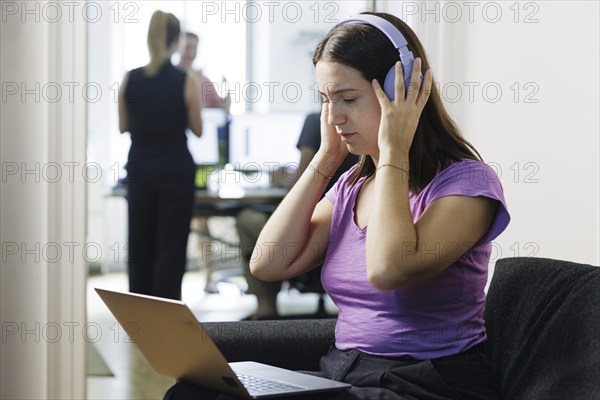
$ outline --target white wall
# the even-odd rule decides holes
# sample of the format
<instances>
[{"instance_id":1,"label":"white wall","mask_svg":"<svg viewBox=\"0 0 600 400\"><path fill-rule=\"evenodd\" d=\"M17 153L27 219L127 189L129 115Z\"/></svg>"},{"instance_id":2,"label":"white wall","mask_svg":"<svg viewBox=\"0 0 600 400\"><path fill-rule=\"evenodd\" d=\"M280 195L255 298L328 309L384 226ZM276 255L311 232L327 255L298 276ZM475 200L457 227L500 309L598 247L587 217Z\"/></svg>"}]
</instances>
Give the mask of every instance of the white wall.
<instances>
[{"instance_id":1,"label":"white wall","mask_svg":"<svg viewBox=\"0 0 600 400\"><path fill-rule=\"evenodd\" d=\"M496 240L494 258L530 255L599 264L599 57L600 37L598 19L600 3L584 1L482 2L406 2L380 2L380 10L390 12L406 20L418 34L429 54L434 72L449 110L467 137L501 176L512 220L507 230Z\"/></svg>"},{"instance_id":2,"label":"white wall","mask_svg":"<svg viewBox=\"0 0 600 400\"><path fill-rule=\"evenodd\" d=\"M10 163L30 165L47 162L48 115L47 104L36 102L32 95L24 110L20 97L2 103L1 135L2 139L1 153L3 165L3 178L1 196L2 267L1 274L1 315L3 330L14 328L19 330L17 343L5 343L4 336L1 344L2 398L11 397L18 393L29 398L42 398L47 387L46 364L47 342L35 343L35 334L21 339L21 323L33 331L36 324L44 324L48 317L45 303L47 292L47 270L32 255L21 262L21 243L26 243L29 249L35 249L35 243L48 243L48 209L40 206L37 200L47 198L47 185L37 184L33 178L23 183L20 177L11 183L7 176ZM48 27L40 24L28 27L18 24L2 24L2 70L3 96L6 95L6 84L10 82L32 82L48 81L48 70L37 70L36 65L47 64L47 42L33 40L48 34ZM30 41L30 50L35 56L28 64L14 63L5 66L5 56L18 59L17 48L8 45L6 38L9 28L13 28L12 35L21 35L24 41ZM11 260L8 256L11 244L16 245L20 258ZM27 385L25 378L27 373L37 385ZM23 384L23 388L20 392L12 383ZM21 116L21 121L6 117L11 115ZM35 364L30 366L28 360L35 360ZM25 118L35 114L38 118ZM37 143L30 147L29 143Z\"/></svg>"},{"instance_id":3,"label":"white wall","mask_svg":"<svg viewBox=\"0 0 600 400\"><path fill-rule=\"evenodd\" d=\"M70 21L56 17L56 8L50 11L41 3L2 2L1 59L2 101L0 105L0 155L2 170L0 201L2 264L0 271L0 315L2 330L0 346L0 398L7 399L83 398L85 394L85 339L82 334L85 323L85 265L82 249L85 244L85 184L81 173L85 171L85 108L82 88L85 83L85 23L80 19Z\"/></svg>"}]
</instances>

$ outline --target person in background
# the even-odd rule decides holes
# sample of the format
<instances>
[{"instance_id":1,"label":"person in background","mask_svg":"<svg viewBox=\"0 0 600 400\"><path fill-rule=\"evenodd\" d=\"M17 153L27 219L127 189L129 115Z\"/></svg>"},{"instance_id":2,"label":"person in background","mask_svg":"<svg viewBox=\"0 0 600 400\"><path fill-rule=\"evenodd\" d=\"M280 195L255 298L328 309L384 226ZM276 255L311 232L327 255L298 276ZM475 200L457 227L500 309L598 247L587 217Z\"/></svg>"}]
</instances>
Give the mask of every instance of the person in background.
<instances>
[{"instance_id":1,"label":"person in background","mask_svg":"<svg viewBox=\"0 0 600 400\"><path fill-rule=\"evenodd\" d=\"M277 296L281 288L281 281L273 282L267 282L259 280L250 273L249 263L251 255L260 232L269 218L269 214L263 211L248 208L240 212L236 218L236 226L239 236L241 257L248 286L247 294L254 294L257 299L257 310L245 319L250 320L275 319L279 317L277 306ZM300 152L300 159L296 170L291 170L287 168L280 168L273 171L272 181L274 185L291 189L296 181L306 169L319 148L321 140L320 127L320 120L321 112L308 114L304 122L300 136L297 143L297 147ZM358 157L349 153L345 160L329 182L328 187L330 187L336 182L340 175L352 167L358 161Z\"/></svg>"},{"instance_id":2,"label":"person in background","mask_svg":"<svg viewBox=\"0 0 600 400\"><path fill-rule=\"evenodd\" d=\"M130 132L131 142L127 163L128 201L128 261L129 287L131 292L175 299L181 299L181 286L186 264L186 250L194 199L194 179L196 168L187 146L186 130L188 126L197 137L202 135L201 106L196 83L191 73L186 73L173 66L171 59L179 44L180 30L179 20L173 15L159 10L152 14L147 38L150 60L148 65L129 71L124 77L119 96L119 126L121 133Z\"/></svg>"},{"instance_id":3,"label":"person in background","mask_svg":"<svg viewBox=\"0 0 600 400\"><path fill-rule=\"evenodd\" d=\"M196 81L201 104L206 108L222 108L229 113L231 102L231 96L228 94L223 98L220 97L214 85L209 78L206 77L201 70L197 70L193 68L193 64L196 59L199 42L199 36L191 32L185 32L185 42L182 50L180 54L180 59L177 67L185 71L189 71Z\"/></svg>"}]
</instances>

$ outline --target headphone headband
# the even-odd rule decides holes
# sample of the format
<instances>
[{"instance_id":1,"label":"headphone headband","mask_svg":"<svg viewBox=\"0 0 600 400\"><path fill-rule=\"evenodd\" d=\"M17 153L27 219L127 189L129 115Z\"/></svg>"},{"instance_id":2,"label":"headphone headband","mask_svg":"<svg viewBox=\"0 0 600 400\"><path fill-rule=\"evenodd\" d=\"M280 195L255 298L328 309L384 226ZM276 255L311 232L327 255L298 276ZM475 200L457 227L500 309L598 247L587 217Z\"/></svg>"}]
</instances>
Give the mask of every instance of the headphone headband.
<instances>
[{"instance_id":1,"label":"headphone headband","mask_svg":"<svg viewBox=\"0 0 600 400\"><path fill-rule=\"evenodd\" d=\"M388 21L383 18L373 15L367 14L361 15L353 17L340 21L334 28L340 25L356 23L354 24L365 24L373 26L378 29L387 36L394 46L399 50L405 47L408 52L407 41L398 29L398 28Z\"/></svg>"},{"instance_id":2,"label":"headphone headband","mask_svg":"<svg viewBox=\"0 0 600 400\"><path fill-rule=\"evenodd\" d=\"M350 24L364 24L373 26L386 35L391 42L398 51L403 70L405 81L405 88L408 88L412 71L412 67L414 62L414 57L412 53L408 48L407 41L397 27L385 19L375 15L367 14L361 14L341 21L332 28L333 29L341 25ZM394 95L395 69L393 65L386 75L383 87L390 100L394 100ZM421 74L421 81L424 79Z\"/></svg>"}]
</instances>

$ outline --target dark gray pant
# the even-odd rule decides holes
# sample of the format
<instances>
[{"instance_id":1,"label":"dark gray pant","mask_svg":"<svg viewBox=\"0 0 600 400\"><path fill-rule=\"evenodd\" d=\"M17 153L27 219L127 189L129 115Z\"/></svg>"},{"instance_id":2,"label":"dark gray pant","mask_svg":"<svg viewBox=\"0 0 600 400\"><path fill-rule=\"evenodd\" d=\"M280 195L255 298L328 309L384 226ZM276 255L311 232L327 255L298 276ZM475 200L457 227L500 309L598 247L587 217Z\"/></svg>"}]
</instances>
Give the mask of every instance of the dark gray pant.
<instances>
[{"instance_id":1,"label":"dark gray pant","mask_svg":"<svg viewBox=\"0 0 600 400\"><path fill-rule=\"evenodd\" d=\"M131 147L128 160L128 244L128 262L129 288L131 292L181 300L181 285L186 266L186 249L194 203L194 179L196 167L185 142L180 143L158 144Z\"/></svg>"},{"instance_id":2,"label":"dark gray pant","mask_svg":"<svg viewBox=\"0 0 600 400\"><path fill-rule=\"evenodd\" d=\"M320 395L297 396L293 399L330 400L355 399L376 400L501 400L482 344L460 354L431 360L415 360L409 357L392 358L373 356L353 350L341 351L332 347L326 356L320 360L320 372L305 372L307 373L349 383L353 385L349 391L338 393L327 393ZM183 382L179 382L166 393L165 400L202 399L230 400L235 398Z\"/></svg>"}]
</instances>

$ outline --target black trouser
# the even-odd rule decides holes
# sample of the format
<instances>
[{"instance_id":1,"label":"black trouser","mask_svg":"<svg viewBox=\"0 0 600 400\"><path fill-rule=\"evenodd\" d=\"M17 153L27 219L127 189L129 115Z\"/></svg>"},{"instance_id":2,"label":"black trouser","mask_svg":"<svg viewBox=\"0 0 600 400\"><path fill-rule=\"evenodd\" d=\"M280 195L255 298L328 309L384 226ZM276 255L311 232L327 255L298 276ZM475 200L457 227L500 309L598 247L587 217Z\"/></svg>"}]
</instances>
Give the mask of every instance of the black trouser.
<instances>
[{"instance_id":1,"label":"black trouser","mask_svg":"<svg viewBox=\"0 0 600 400\"><path fill-rule=\"evenodd\" d=\"M131 146L127 167L129 224L128 260L129 284L131 292L175 299L181 299L181 285L186 265L186 251L191 219L193 211L195 165L185 143L184 144Z\"/></svg>"},{"instance_id":2,"label":"black trouser","mask_svg":"<svg viewBox=\"0 0 600 400\"><path fill-rule=\"evenodd\" d=\"M293 399L330 400L354 399L375 400L500 400L483 345L479 345L461 354L430 360L415 360L409 357L390 358L373 356L353 350L341 351L332 347L327 355L321 359L319 372L305 372L311 374L349 383L353 385L349 391L338 393L328 393L295 397ZM183 382L179 382L166 393L165 400L210 399L226 400L235 398Z\"/></svg>"}]
</instances>

